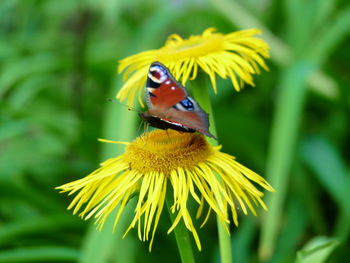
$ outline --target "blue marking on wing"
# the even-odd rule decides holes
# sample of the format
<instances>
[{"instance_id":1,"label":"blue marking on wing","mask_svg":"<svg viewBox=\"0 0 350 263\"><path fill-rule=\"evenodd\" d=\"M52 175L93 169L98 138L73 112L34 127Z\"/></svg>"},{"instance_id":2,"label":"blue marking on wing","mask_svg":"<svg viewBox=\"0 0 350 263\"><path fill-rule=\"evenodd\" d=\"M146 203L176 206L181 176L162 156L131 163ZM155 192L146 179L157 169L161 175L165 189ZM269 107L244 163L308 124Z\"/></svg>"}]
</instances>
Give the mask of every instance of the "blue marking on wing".
<instances>
[{"instance_id":1,"label":"blue marking on wing","mask_svg":"<svg viewBox=\"0 0 350 263\"><path fill-rule=\"evenodd\" d=\"M181 101L180 102L180 103L183 107L189 111L193 111L194 110L194 106L192 102L188 99L187 98Z\"/></svg>"}]
</instances>

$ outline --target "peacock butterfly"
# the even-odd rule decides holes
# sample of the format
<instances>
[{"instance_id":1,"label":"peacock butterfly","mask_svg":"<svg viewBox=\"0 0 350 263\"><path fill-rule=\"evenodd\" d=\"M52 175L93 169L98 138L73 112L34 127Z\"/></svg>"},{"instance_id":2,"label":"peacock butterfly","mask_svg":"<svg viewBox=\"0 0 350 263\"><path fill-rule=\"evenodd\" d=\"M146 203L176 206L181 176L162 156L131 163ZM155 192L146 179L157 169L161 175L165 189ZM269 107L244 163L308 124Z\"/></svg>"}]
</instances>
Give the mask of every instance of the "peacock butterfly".
<instances>
[{"instance_id":1,"label":"peacock butterfly","mask_svg":"<svg viewBox=\"0 0 350 263\"><path fill-rule=\"evenodd\" d=\"M177 82L165 66L158 62L151 63L148 73L148 76L146 84L146 101L148 108L147 112L140 113L140 117L154 127L166 130L167 129L172 129L185 132L199 132L209 137L216 139L218 139L209 132L209 120L208 115L192 97L188 96L188 92L181 84Z\"/></svg>"}]
</instances>

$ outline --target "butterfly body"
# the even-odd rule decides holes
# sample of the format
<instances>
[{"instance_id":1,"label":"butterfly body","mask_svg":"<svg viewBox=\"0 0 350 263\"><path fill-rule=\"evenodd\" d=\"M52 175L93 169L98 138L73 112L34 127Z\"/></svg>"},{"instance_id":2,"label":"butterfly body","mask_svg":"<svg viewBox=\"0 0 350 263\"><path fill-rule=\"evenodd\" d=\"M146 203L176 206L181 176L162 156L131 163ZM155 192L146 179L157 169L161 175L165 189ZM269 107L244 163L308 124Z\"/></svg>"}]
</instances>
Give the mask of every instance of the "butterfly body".
<instances>
[{"instance_id":1,"label":"butterfly body","mask_svg":"<svg viewBox=\"0 0 350 263\"><path fill-rule=\"evenodd\" d=\"M145 113L141 113L140 115L143 120L147 122L153 127L165 130L167 129L171 129L184 132L195 132L196 130L183 126L181 123L177 123L169 121L166 121L166 120L159 117L157 117L148 112L143 112Z\"/></svg>"},{"instance_id":2,"label":"butterfly body","mask_svg":"<svg viewBox=\"0 0 350 263\"><path fill-rule=\"evenodd\" d=\"M209 122L208 115L193 98L189 96L187 91L181 84L176 81L167 68L158 62L154 62L150 67L146 86L146 102L149 110L140 114L141 118L149 123L151 126L162 129L172 129L185 132L193 132L197 131L209 137L215 138L209 131Z\"/></svg>"}]
</instances>

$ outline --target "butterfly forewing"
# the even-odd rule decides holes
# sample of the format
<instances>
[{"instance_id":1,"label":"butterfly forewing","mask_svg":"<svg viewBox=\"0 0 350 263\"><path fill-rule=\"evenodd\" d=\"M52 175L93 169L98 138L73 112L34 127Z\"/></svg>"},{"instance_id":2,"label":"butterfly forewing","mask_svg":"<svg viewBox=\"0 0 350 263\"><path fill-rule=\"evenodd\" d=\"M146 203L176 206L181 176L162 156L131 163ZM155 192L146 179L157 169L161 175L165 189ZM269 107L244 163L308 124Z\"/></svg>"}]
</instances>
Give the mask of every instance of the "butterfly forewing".
<instances>
[{"instance_id":1,"label":"butterfly forewing","mask_svg":"<svg viewBox=\"0 0 350 263\"><path fill-rule=\"evenodd\" d=\"M151 65L148 75L146 86L146 101L149 108L151 109L155 108L163 110L170 108L177 103L187 98L187 91L176 81L174 79L166 68L159 63L156 62Z\"/></svg>"}]
</instances>

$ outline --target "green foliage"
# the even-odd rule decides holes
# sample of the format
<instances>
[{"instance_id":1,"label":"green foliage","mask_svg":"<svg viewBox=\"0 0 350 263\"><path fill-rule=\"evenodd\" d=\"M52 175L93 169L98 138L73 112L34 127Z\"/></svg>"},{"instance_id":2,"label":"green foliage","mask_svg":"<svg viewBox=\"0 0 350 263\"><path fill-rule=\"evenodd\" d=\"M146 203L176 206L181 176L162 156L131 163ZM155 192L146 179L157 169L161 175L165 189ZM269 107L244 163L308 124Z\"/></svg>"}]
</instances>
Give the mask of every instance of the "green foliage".
<instances>
[{"instance_id":1,"label":"green foliage","mask_svg":"<svg viewBox=\"0 0 350 263\"><path fill-rule=\"evenodd\" d=\"M94 225L80 219L65 210L71 198L58 194L54 187L84 176L96 168L100 161L123 151L123 146L101 144L95 139L102 138L131 141L139 132L137 114L118 104L107 101L114 96L123 83L116 71L118 60L137 52L160 47L169 34L177 33L185 37L200 33L207 27L215 27L224 34L242 28L257 27L263 29L265 38L271 47L270 71L256 77L256 88L246 87L239 93L235 92L229 80L218 80L218 95L212 94L214 116L219 138L224 151L236 156L239 161L268 178L277 191L266 198L271 207L269 212L260 211L258 217L240 215L240 226L232 229L232 243L235 262L259 262L262 256L266 262L294 262L298 250L298 262L324 262L330 254L329 262L346 262L349 257L350 210L349 199L350 173L349 169L350 55L349 51L350 7L347 0L225 1L129 1L107 0L98 1L50 0L1 0L0 8L0 262L164 262L180 262L174 235L166 235L170 222L165 212L156 234L152 253L148 253L148 245L137 240L136 231L131 231L125 239L120 239L128 225L133 209L131 202L115 233L111 233L113 222L108 222L102 232L97 232ZM215 217L213 215L206 226L199 230L203 251L195 253L196 262L219 262ZM305 245L318 236L334 237L311 247Z\"/></svg>"},{"instance_id":2,"label":"green foliage","mask_svg":"<svg viewBox=\"0 0 350 263\"><path fill-rule=\"evenodd\" d=\"M329 256L338 245L339 247L339 241L332 239L321 237L315 237L315 238L308 242L302 250L297 253L297 258L296 263L321 263L326 262L326 261Z\"/></svg>"}]
</instances>

